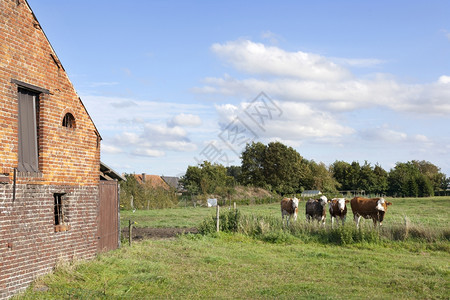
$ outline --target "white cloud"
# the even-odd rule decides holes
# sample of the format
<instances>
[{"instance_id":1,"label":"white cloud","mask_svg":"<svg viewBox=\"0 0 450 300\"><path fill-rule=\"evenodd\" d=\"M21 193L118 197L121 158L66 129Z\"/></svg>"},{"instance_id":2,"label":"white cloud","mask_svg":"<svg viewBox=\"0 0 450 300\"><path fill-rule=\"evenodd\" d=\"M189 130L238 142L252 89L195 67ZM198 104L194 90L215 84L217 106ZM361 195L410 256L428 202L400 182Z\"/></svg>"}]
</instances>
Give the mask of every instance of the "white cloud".
<instances>
[{"instance_id":1,"label":"white cloud","mask_svg":"<svg viewBox=\"0 0 450 300\"><path fill-rule=\"evenodd\" d=\"M421 151L425 151L434 145L434 142L432 141L426 136L422 134L410 134L389 128L389 125L385 124L378 127L365 129L360 131L360 137L366 141L371 143L394 144L401 145L406 148L411 150L420 151L417 149L422 149Z\"/></svg>"},{"instance_id":2,"label":"white cloud","mask_svg":"<svg viewBox=\"0 0 450 300\"><path fill-rule=\"evenodd\" d=\"M330 61L331 60L338 64L342 65L346 65L352 67L372 67L380 65L385 63L385 61L378 59L371 58L367 59L363 58L358 59L354 58L330 58Z\"/></svg>"},{"instance_id":3,"label":"white cloud","mask_svg":"<svg viewBox=\"0 0 450 300\"><path fill-rule=\"evenodd\" d=\"M267 46L247 40L239 40L211 46L211 50L238 70L255 75L247 78L239 79L226 74L222 77L209 77L204 79L204 86L193 89L195 93L216 94L230 96L249 97L263 91L281 101L308 103L323 111L334 112L342 112L365 108L384 107L400 112L411 112L419 114L446 115L450 113L450 76L443 75L435 82L419 84L401 83L390 74L370 74L358 77L353 76L343 65L354 66L373 66L384 62L377 59L356 59L350 58L340 59L340 65L332 62L332 58L327 58L313 53L297 52L288 52L277 47Z\"/></svg>"},{"instance_id":4,"label":"white cloud","mask_svg":"<svg viewBox=\"0 0 450 300\"><path fill-rule=\"evenodd\" d=\"M371 142L379 142L398 143L407 141L408 135L405 133L389 129L387 125L383 125L383 126L375 128L371 128L367 129L361 131L362 138Z\"/></svg>"},{"instance_id":5,"label":"white cloud","mask_svg":"<svg viewBox=\"0 0 450 300\"><path fill-rule=\"evenodd\" d=\"M250 103L242 102L237 106L228 104L221 105L217 105L216 109L219 115L219 121L222 125L222 129L225 129L228 124L238 118L248 126L259 138L271 140L273 139L295 141L306 139L312 139L333 138L346 136L351 134L355 131L328 113L315 109L308 104L304 103L275 101L281 113L281 114L274 113L271 117L263 110L259 111L265 115L263 125L255 123L255 119L244 112Z\"/></svg>"},{"instance_id":6,"label":"white cloud","mask_svg":"<svg viewBox=\"0 0 450 300\"><path fill-rule=\"evenodd\" d=\"M334 63L326 58L316 54L303 52L288 52L273 46L267 46L247 40L240 40L236 41L231 41L224 44L217 43L212 45L212 51L230 63L237 69L248 73L255 74L283 76L317 80L321 81L325 80L332 81L341 80L351 76L350 72Z\"/></svg>"},{"instance_id":7,"label":"white cloud","mask_svg":"<svg viewBox=\"0 0 450 300\"><path fill-rule=\"evenodd\" d=\"M195 127L196 127L201 125L202 123L201 119L198 115L181 113L175 116L167 122L170 127L178 126Z\"/></svg>"},{"instance_id":8,"label":"white cloud","mask_svg":"<svg viewBox=\"0 0 450 300\"><path fill-rule=\"evenodd\" d=\"M438 82L438 83L443 84L449 84L450 82L450 76L443 75L439 77Z\"/></svg>"},{"instance_id":9,"label":"white cloud","mask_svg":"<svg viewBox=\"0 0 450 300\"><path fill-rule=\"evenodd\" d=\"M146 139L158 141L185 139L187 134L185 130L179 126L171 127L166 127L165 125L155 124L146 124L143 129L143 133L142 133L141 137Z\"/></svg>"},{"instance_id":10,"label":"white cloud","mask_svg":"<svg viewBox=\"0 0 450 300\"><path fill-rule=\"evenodd\" d=\"M228 76L221 78L209 78L204 82L208 84L206 89L197 88L195 92L206 93L215 93L238 96L244 96L257 95L261 90L274 97L288 101L306 102L311 103L324 110L332 112L341 111L351 111L356 109L376 107L386 107L397 111L414 112L421 114L431 114L442 115L450 113L450 86L447 82L447 76L441 76L439 80L434 83L426 84L402 84L385 75L378 75L370 79L356 79L341 81L323 81L301 80L290 78L277 78L272 80L252 78L239 80Z\"/></svg>"},{"instance_id":11,"label":"white cloud","mask_svg":"<svg viewBox=\"0 0 450 300\"><path fill-rule=\"evenodd\" d=\"M115 144L117 144L123 146L131 145L135 145L140 143L140 138L137 133L131 132L123 132L120 134L115 136L114 140Z\"/></svg>"},{"instance_id":12,"label":"white cloud","mask_svg":"<svg viewBox=\"0 0 450 300\"><path fill-rule=\"evenodd\" d=\"M163 151L151 149L141 148L137 148L132 151L132 153L133 155L151 157L160 157L165 155L165 153Z\"/></svg>"},{"instance_id":13,"label":"white cloud","mask_svg":"<svg viewBox=\"0 0 450 300\"><path fill-rule=\"evenodd\" d=\"M122 153L124 152L122 148L107 144L103 144L102 143L101 148L102 153L117 154Z\"/></svg>"}]
</instances>

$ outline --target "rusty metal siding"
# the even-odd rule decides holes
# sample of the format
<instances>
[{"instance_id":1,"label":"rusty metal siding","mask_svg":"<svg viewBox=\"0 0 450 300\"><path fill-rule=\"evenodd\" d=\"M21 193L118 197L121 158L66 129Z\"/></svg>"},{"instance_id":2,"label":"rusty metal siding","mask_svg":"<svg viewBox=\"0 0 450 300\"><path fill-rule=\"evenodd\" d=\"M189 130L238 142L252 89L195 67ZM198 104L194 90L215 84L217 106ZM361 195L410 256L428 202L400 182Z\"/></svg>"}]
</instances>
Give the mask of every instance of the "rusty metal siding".
<instances>
[{"instance_id":1,"label":"rusty metal siding","mask_svg":"<svg viewBox=\"0 0 450 300\"><path fill-rule=\"evenodd\" d=\"M103 252L115 249L119 246L119 210L118 187L118 181L100 181L99 186L99 203L98 226L98 251Z\"/></svg>"}]
</instances>

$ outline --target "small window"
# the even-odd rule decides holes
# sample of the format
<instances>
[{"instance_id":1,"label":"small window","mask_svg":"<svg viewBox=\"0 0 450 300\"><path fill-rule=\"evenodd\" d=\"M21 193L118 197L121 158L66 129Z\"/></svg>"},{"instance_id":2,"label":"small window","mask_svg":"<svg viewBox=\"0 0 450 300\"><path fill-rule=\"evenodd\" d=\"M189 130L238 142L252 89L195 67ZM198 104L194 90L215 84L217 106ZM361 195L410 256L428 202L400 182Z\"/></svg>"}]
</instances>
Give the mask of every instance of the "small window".
<instances>
[{"instance_id":1,"label":"small window","mask_svg":"<svg viewBox=\"0 0 450 300\"><path fill-rule=\"evenodd\" d=\"M74 116L70 113L66 113L64 117L62 122L62 126L69 128L75 128L75 120Z\"/></svg>"},{"instance_id":2,"label":"small window","mask_svg":"<svg viewBox=\"0 0 450 300\"><path fill-rule=\"evenodd\" d=\"M57 232L61 231L65 231L69 228L68 227L65 223L64 208L64 202L63 197L66 193L55 193L54 196L54 219L55 231Z\"/></svg>"}]
</instances>

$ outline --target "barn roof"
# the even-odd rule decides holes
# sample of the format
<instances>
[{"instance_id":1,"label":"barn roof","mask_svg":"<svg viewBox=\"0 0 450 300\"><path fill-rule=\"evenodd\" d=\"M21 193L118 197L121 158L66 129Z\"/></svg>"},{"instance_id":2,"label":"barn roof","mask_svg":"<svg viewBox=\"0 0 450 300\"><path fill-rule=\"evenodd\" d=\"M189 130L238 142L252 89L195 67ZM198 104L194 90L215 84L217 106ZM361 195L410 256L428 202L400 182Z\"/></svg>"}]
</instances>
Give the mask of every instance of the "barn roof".
<instances>
[{"instance_id":1,"label":"barn roof","mask_svg":"<svg viewBox=\"0 0 450 300\"><path fill-rule=\"evenodd\" d=\"M106 163L100 162L100 179L103 180L111 180L126 181L126 178L125 178L121 175L115 171L110 167L105 164Z\"/></svg>"},{"instance_id":2,"label":"barn roof","mask_svg":"<svg viewBox=\"0 0 450 300\"><path fill-rule=\"evenodd\" d=\"M162 179L171 187L177 190L183 189L182 188L180 185L180 181L179 183L180 178L179 177L171 176L161 176Z\"/></svg>"}]
</instances>

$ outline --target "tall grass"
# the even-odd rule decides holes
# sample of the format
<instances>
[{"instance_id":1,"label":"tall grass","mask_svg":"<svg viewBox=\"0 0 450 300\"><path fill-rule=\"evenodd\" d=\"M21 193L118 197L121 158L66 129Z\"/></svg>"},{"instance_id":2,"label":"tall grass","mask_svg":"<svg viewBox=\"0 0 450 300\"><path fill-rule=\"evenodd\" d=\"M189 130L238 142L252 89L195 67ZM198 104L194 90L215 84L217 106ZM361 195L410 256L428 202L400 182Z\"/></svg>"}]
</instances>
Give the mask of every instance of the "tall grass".
<instances>
[{"instance_id":1,"label":"tall grass","mask_svg":"<svg viewBox=\"0 0 450 300\"><path fill-rule=\"evenodd\" d=\"M312 241L327 244L345 245L362 243L377 244L387 241L415 241L432 243L450 242L450 228L432 228L421 225L412 224L406 216L403 223L399 223L386 227L381 227L374 228L371 222L362 223L360 228L356 228L353 222L348 222L343 226L335 226L333 229L330 225L324 226L320 225L316 222L299 221L295 222L290 222L289 227L282 223L281 219L270 216L265 216L249 214L241 214L239 210L230 210L220 214L220 230L226 232L235 232L267 242L278 243L286 243L293 242L293 238L297 238L303 241L308 242ZM204 235L210 234L216 232L216 219L213 215L203 220L199 227L199 232ZM448 243L444 243L443 250L450 250Z\"/></svg>"}]
</instances>

